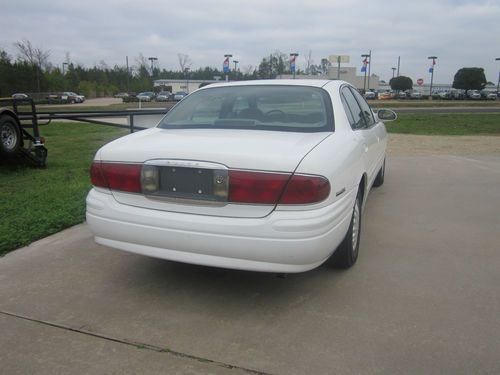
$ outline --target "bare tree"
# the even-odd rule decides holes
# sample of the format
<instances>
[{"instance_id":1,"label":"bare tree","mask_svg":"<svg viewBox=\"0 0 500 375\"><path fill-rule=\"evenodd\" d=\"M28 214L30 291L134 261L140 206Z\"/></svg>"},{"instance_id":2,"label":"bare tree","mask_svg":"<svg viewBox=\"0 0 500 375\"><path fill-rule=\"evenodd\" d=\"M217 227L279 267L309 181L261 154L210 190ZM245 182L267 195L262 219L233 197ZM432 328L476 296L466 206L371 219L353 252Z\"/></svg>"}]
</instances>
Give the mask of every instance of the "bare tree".
<instances>
[{"instance_id":1,"label":"bare tree","mask_svg":"<svg viewBox=\"0 0 500 375\"><path fill-rule=\"evenodd\" d=\"M40 74L41 70L49 68L49 61L50 51L45 51L39 48L33 46L29 40L24 40L14 43L14 45L18 51L20 58L28 63L33 66L36 72L38 93L40 91Z\"/></svg>"},{"instance_id":2,"label":"bare tree","mask_svg":"<svg viewBox=\"0 0 500 375\"><path fill-rule=\"evenodd\" d=\"M190 59L189 55L180 53L178 53L178 57L179 65L181 69L182 72L185 72L185 70L190 68L192 64L192 60Z\"/></svg>"},{"instance_id":3,"label":"bare tree","mask_svg":"<svg viewBox=\"0 0 500 375\"><path fill-rule=\"evenodd\" d=\"M306 71L305 69L306 74L310 74L311 72L311 67L314 63L314 61L312 58L312 52L313 51L309 50L308 54L304 56L306 61Z\"/></svg>"},{"instance_id":4,"label":"bare tree","mask_svg":"<svg viewBox=\"0 0 500 375\"><path fill-rule=\"evenodd\" d=\"M253 65L248 65L244 67L243 68L242 70L244 75L250 75L254 72L255 68L254 69Z\"/></svg>"},{"instance_id":5,"label":"bare tree","mask_svg":"<svg viewBox=\"0 0 500 375\"><path fill-rule=\"evenodd\" d=\"M142 53L138 53L140 54L135 58L135 65L133 68L137 75L141 77L149 77L148 62L147 60Z\"/></svg>"}]
</instances>

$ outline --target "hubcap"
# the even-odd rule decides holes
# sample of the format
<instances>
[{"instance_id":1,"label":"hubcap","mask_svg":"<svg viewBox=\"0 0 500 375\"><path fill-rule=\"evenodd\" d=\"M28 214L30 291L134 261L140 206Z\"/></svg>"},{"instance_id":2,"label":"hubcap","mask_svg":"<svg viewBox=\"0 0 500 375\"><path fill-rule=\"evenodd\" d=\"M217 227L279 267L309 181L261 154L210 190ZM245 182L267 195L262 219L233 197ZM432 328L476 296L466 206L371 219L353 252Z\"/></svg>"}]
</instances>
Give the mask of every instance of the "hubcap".
<instances>
[{"instance_id":1,"label":"hubcap","mask_svg":"<svg viewBox=\"0 0 500 375\"><path fill-rule=\"evenodd\" d=\"M357 252L357 246L359 234L360 226L360 216L359 201L357 198L354 208L353 212L352 225L352 244L353 252Z\"/></svg>"},{"instance_id":2,"label":"hubcap","mask_svg":"<svg viewBox=\"0 0 500 375\"><path fill-rule=\"evenodd\" d=\"M6 124L4 124L1 129L1 133L0 134L2 143L5 149L10 150L14 148L17 141L17 135L12 127Z\"/></svg>"}]
</instances>

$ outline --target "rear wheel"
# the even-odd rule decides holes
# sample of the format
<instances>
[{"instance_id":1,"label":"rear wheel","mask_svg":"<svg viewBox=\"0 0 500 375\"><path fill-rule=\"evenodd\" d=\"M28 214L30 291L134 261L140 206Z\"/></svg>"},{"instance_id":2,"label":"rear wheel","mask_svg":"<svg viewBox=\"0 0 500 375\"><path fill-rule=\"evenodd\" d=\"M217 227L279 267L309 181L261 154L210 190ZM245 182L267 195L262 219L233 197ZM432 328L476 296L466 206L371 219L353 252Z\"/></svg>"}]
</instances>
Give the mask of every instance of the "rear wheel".
<instances>
[{"instance_id":1,"label":"rear wheel","mask_svg":"<svg viewBox=\"0 0 500 375\"><path fill-rule=\"evenodd\" d=\"M19 126L16 120L10 116L4 115L0 117L0 154L7 156L12 156L16 154L21 146L22 140L20 131Z\"/></svg>"},{"instance_id":2,"label":"rear wheel","mask_svg":"<svg viewBox=\"0 0 500 375\"><path fill-rule=\"evenodd\" d=\"M352 214L350 225L346 235L344 239L335 252L332 257L333 265L338 268L347 269L354 265L358 257L360 239L361 225L361 212L362 198L361 191L358 191Z\"/></svg>"},{"instance_id":3,"label":"rear wheel","mask_svg":"<svg viewBox=\"0 0 500 375\"><path fill-rule=\"evenodd\" d=\"M383 185L385 177L385 158L383 164L378 173L374 181L373 186L376 187Z\"/></svg>"}]
</instances>

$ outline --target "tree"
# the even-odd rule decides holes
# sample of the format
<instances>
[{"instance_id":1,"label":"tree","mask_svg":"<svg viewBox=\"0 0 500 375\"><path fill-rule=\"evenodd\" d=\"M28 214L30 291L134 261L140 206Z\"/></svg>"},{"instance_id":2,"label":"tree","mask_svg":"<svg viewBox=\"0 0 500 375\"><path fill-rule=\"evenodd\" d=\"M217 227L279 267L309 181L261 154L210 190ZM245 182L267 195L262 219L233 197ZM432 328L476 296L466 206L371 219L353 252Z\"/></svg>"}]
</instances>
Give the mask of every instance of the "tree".
<instances>
[{"instance_id":1,"label":"tree","mask_svg":"<svg viewBox=\"0 0 500 375\"><path fill-rule=\"evenodd\" d=\"M413 82L411 78L404 76L399 76L397 77L391 78L389 82L390 85L392 90L401 91L409 90L413 88Z\"/></svg>"},{"instance_id":2,"label":"tree","mask_svg":"<svg viewBox=\"0 0 500 375\"><path fill-rule=\"evenodd\" d=\"M486 84L486 79L483 68L478 68L476 67L466 68L465 67L458 70L454 77L454 79L452 87L456 89L471 90L479 90L483 89Z\"/></svg>"},{"instance_id":3,"label":"tree","mask_svg":"<svg viewBox=\"0 0 500 375\"><path fill-rule=\"evenodd\" d=\"M33 66L36 71L37 83L37 87L39 93L41 90L40 78L42 70L49 66L49 61L50 51L43 51L42 49L34 47L29 40L25 40L18 42L14 43L14 45L18 50L20 58L28 63Z\"/></svg>"},{"instance_id":4,"label":"tree","mask_svg":"<svg viewBox=\"0 0 500 375\"><path fill-rule=\"evenodd\" d=\"M311 67L314 63L314 61L312 58L312 52L313 51L309 50L308 54L304 56L304 57L306 61L306 67L305 72L307 75L311 74Z\"/></svg>"},{"instance_id":5,"label":"tree","mask_svg":"<svg viewBox=\"0 0 500 375\"><path fill-rule=\"evenodd\" d=\"M328 70L331 65L330 61L326 58L322 58L321 61L321 70L323 75L327 75L328 74Z\"/></svg>"},{"instance_id":6,"label":"tree","mask_svg":"<svg viewBox=\"0 0 500 375\"><path fill-rule=\"evenodd\" d=\"M185 69L190 69L192 62L189 56L190 55L179 53L178 52L178 57L179 65L181 69L181 72L185 72L187 70Z\"/></svg>"}]
</instances>

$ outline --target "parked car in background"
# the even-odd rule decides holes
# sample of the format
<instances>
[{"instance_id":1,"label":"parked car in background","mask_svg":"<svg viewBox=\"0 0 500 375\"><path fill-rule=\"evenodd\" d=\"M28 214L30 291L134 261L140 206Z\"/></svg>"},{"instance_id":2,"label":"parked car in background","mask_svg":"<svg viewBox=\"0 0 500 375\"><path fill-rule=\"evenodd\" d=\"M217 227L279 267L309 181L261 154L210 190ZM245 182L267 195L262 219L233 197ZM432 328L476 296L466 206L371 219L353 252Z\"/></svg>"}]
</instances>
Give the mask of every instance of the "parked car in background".
<instances>
[{"instance_id":1,"label":"parked car in background","mask_svg":"<svg viewBox=\"0 0 500 375\"><path fill-rule=\"evenodd\" d=\"M392 94L388 91L384 92L382 92L378 94L378 99L381 100L388 100L393 98Z\"/></svg>"},{"instance_id":2,"label":"parked car in background","mask_svg":"<svg viewBox=\"0 0 500 375\"><path fill-rule=\"evenodd\" d=\"M408 95L409 99L421 99L422 97L421 92L417 90L411 90Z\"/></svg>"},{"instance_id":3,"label":"parked car in background","mask_svg":"<svg viewBox=\"0 0 500 375\"><path fill-rule=\"evenodd\" d=\"M470 99L476 100L480 100L481 98L481 93L477 90L468 90L467 93L467 97Z\"/></svg>"},{"instance_id":4,"label":"parked car in background","mask_svg":"<svg viewBox=\"0 0 500 375\"><path fill-rule=\"evenodd\" d=\"M188 95L186 92L182 91L179 91L174 94L174 101L179 101L181 100Z\"/></svg>"},{"instance_id":5,"label":"parked car in background","mask_svg":"<svg viewBox=\"0 0 500 375\"><path fill-rule=\"evenodd\" d=\"M141 92L136 96L138 100L142 101L146 101L148 102L152 101L155 97L156 96L154 92Z\"/></svg>"},{"instance_id":6,"label":"parked car in background","mask_svg":"<svg viewBox=\"0 0 500 375\"><path fill-rule=\"evenodd\" d=\"M97 152L91 168L92 188L87 197L87 222L97 243L133 253L193 264L247 270L284 273L303 272L314 268L331 258L337 267L350 268L358 257L363 210L371 187L384 183L387 134L382 120L395 120L396 114L389 110L372 111L363 96L350 84L335 80L260 80L235 82L206 86L189 95L169 111L155 128L144 130L118 139L104 146Z\"/></svg>"},{"instance_id":7,"label":"parked car in background","mask_svg":"<svg viewBox=\"0 0 500 375\"><path fill-rule=\"evenodd\" d=\"M407 92L403 91L401 91L397 94L396 98L399 99L407 99L408 97L408 96Z\"/></svg>"},{"instance_id":8,"label":"parked car in background","mask_svg":"<svg viewBox=\"0 0 500 375\"><path fill-rule=\"evenodd\" d=\"M156 101L161 102L166 102L170 100L172 94L170 92L166 91L160 91L156 96Z\"/></svg>"},{"instance_id":9,"label":"parked car in background","mask_svg":"<svg viewBox=\"0 0 500 375\"><path fill-rule=\"evenodd\" d=\"M466 97L465 90L459 89L453 89L450 91L451 99L456 100L462 100L466 99Z\"/></svg>"},{"instance_id":10,"label":"parked car in background","mask_svg":"<svg viewBox=\"0 0 500 375\"><path fill-rule=\"evenodd\" d=\"M444 90L445 91L441 91L438 93L439 99L446 100L447 100L451 99L451 95L450 91Z\"/></svg>"},{"instance_id":11,"label":"parked car in background","mask_svg":"<svg viewBox=\"0 0 500 375\"><path fill-rule=\"evenodd\" d=\"M81 103L85 101L85 97L76 93L72 92L62 92L60 95L60 99L64 102L70 103L72 104L77 103Z\"/></svg>"},{"instance_id":12,"label":"parked car in background","mask_svg":"<svg viewBox=\"0 0 500 375\"><path fill-rule=\"evenodd\" d=\"M126 92L120 92L116 94L113 96L116 98L124 98L129 97L129 94Z\"/></svg>"},{"instance_id":13,"label":"parked car in background","mask_svg":"<svg viewBox=\"0 0 500 375\"><path fill-rule=\"evenodd\" d=\"M14 93L16 94L12 94L12 98L15 99L27 99L29 96L27 94L21 93Z\"/></svg>"},{"instance_id":14,"label":"parked car in background","mask_svg":"<svg viewBox=\"0 0 500 375\"><path fill-rule=\"evenodd\" d=\"M497 94L495 91L487 90L482 90L481 93L481 98L487 100L496 100L497 98Z\"/></svg>"},{"instance_id":15,"label":"parked car in background","mask_svg":"<svg viewBox=\"0 0 500 375\"><path fill-rule=\"evenodd\" d=\"M364 97L366 98L364 99L371 100L376 99L377 95L378 94L374 91L366 91Z\"/></svg>"}]
</instances>

